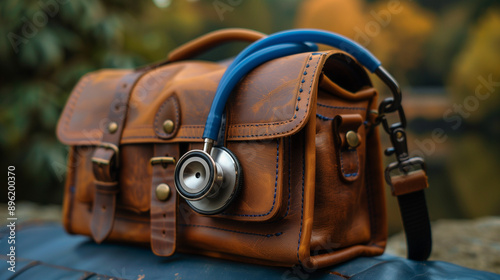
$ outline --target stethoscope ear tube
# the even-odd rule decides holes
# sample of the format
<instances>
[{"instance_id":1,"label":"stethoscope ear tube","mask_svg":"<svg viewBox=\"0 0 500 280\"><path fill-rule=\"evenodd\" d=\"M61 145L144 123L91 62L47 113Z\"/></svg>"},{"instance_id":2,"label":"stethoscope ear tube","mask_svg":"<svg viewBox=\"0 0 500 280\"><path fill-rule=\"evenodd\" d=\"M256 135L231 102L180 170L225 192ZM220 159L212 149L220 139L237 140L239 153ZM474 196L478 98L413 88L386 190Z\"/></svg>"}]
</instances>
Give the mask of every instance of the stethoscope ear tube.
<instances>
[{"instance_id":1,"label":"stethoscope ear tube","mask_svg":"<svg viewBox=\"0 0 500 280\"><path fill-rule=\"evenodd\" d=\"M382 64L377 58L361 45L350 39L339 34L322 30L314 29L293 29L295 30L282 31L261 39L253 43L243 50L234 60L232 64L228 69L230 72L232 65L236 65L251 54L261 49L275 45L289 43L301 43L308 42L324 44L340 49L350 54L355 58L372 73Z\"/></svg>"}]
</instances>

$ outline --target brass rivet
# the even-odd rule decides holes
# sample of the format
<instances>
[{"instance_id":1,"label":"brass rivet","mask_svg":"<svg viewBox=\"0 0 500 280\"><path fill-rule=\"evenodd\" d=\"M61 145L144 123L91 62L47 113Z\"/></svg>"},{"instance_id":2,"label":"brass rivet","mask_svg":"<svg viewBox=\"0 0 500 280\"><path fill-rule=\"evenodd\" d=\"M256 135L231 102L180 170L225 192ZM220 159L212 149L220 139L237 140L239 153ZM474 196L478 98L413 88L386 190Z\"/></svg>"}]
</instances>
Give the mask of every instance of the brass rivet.
<instances>
[{"instance_id":1,"label":"brass rivet","mask_svg":"<svg viewBox=\"0 0 500 280\"><path fill-rule=\"evenodd\" d=\"M163 184L159 184L156 188L156 197L161 201L166 201L169 197L171 192L170 188L167 184L161 183Z\"/></svg>"},{"instance_id":2,"label":"brass rivet","mask_svg":"<svg viewBox=\"0 0 500 280\"><path fill-rule=\"evenodd\" d=\"M350 148L356 148L360 143L359 138L356 132L352 131L348 131L346 134L346 138L347 144L348 144Z\"/></svg>"},{"instance_id":3,"label":"brass rivet","mask_svg":"<svg viewBox=\"0 0 500 280\"><path fill-rule=\"evenodd\" d=\"M169 120L164 121L163 126L163 130L167 133L169 134L173 132L174 128L174 122L172 120L168 119Z\"/></svg>"},{"instance_id":4,"label":"brass rivet","mask_svg":"<svg viewBox=\"0 0 500 280\"><path fill-rule=\"evenodd\" d=\"M118 128L118 124L115 122L110 122L108 126L108 129L109 133L113 134L114 133L116 132Z\"/></svg>"}]
</instances>

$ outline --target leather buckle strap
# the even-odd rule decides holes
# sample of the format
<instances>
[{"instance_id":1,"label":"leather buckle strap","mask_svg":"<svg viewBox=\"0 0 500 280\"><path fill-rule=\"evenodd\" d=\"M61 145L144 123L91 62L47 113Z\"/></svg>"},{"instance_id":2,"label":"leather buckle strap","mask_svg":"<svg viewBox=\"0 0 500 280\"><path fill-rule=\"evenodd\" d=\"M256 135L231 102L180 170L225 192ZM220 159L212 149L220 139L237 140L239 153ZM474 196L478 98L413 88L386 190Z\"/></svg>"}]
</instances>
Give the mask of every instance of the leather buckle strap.
<instances>
[{"instance_id":1,"label":"leather buckle strap","mask_svg":"<svg viewBox=\"0 0 500 280\"><path fill-rule=\"evenodd\" d=\"M116 182L117 173L116 170L118 169L119 161L119 150L117 146L111 143L101 143L96 150L92 158L93 170L94 175L95 179L104 182Z\"/></svg>"},{"instance_id":2,"label":"leather buckle strap","mask_svg":"<svg viewBox=\"0 0 500 280\"><path fill-rule=\"evenodd\" d=\"M92 236L97 243L102 242L112 231L115 214L116 202L116 196L119 191L118 178L118 171L120 158L119 147L121 137L128 109L128 104L132 90L135 84L146 71L134 71L124 76L117 84L113 101L108 112L108 121L107 131L103 131L103 135L101 140L101 144L97 146L93 155L92 160L95 187L95 191L91 222L91 230Z\"/></svg>"},{"instance_id":3,"label":"leather buckle strap","mask_svg":"<svg viewBox=\"0 0 500 280\"><path fill-rule=\"evenodd\" d=\"M169 256L175 253L176 247L176 236L178 199L176 189L174 185L174 174L176 157L179 157L179 148L178 144L154 144L154 156L150 161L152 168L151 197L151 205L150 209L151 221L151 246L152 250L156 255L163 256Z\"/></svg>"},{"instance_id":4,"label":"leather buckle strap","mask_svg":"<svg viewBox=\"0 0 500 280\"><path fill-rule=\"evenodd\" d=\"M115 145L111 143L102 143L97 147L100 148L109 149L113 151L116 158L118 158L119 152L119 148ZM110 165L110 160L102 159L94 155L92 158L92 162L99 165ZM116 165L118 168L118 161L116 162L117 164Z\"/></svg>"}]
</instances>

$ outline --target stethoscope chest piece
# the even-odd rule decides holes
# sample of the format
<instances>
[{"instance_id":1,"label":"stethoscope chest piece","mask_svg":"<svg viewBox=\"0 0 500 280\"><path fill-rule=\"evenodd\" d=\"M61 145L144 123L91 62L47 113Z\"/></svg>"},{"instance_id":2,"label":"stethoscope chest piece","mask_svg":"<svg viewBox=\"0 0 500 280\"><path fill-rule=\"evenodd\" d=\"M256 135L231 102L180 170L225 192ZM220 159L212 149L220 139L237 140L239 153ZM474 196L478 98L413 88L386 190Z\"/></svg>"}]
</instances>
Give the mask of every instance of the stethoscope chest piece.
<instances>
[{"instance_id":1,"label":"stethoscope chest piece","mask_svg":"<svg viewBox=\"0 0 500 280\"><path fill-rule=\"evenodd\" d=\"M213 147L210 154L201 150L192 150L188 152L179 159L175 169L175 186L178 192L196 212L207 215L220 213L228 206L235 197L239 190L242 173L240 164L234 155L226 147Z\"/></svg>"}]
</instances>

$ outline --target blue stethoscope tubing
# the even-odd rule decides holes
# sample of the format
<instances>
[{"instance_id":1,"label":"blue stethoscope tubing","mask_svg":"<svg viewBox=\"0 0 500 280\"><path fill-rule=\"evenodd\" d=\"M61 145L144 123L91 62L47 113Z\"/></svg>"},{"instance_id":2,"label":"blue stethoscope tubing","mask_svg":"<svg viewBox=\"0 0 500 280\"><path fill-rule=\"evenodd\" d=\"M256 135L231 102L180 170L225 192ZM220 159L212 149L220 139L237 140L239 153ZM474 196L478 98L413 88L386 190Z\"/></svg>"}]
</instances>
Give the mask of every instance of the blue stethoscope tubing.
<instances>
[{"instance_id":1,"label":"blue stethoscope tubing","mask_svg":"<svg viewBox=\"0 0 500 280\"><path fill-rule=\"evenodd\" d=\"M203 139L210 139L215 141L218 137L223 112L228 99L233 89L240 80L253 69L266 62L277 58L304 52L317 51L317 46L311 42L329 45L347 52L355 58L365 67L371 72L384 77L388 74L390 82L395 82L395 86L399 91L399 87L392 78L381 66L380 61L361 45L345 37L335 33L313 29L296 29L294 30L279 32L259 40L246 47L234 60L227 69L220 81L204 128ZM386 105L388 110L390 106Z\"/></svg>"},{"instance_id":2,"label":"blue stethoscope tubing","mask_svg":"<svg viewBox=\"0 0 500 280\"><path fill-rule=\"evenodd\" d=\"M217 139L218 134L221 123L222 114L226 103L230 95L232 90L240 80L252 70L258 66L268 61L276 58L304 52L316 51L317 47L315 44L305 43L296 44L292 43L284 43L284 44L269 46L254 52L237 64L230 64L233 66L230 71L226 71L219 83L205 127L203 138Z\"/></svg>"}]
</instances>

